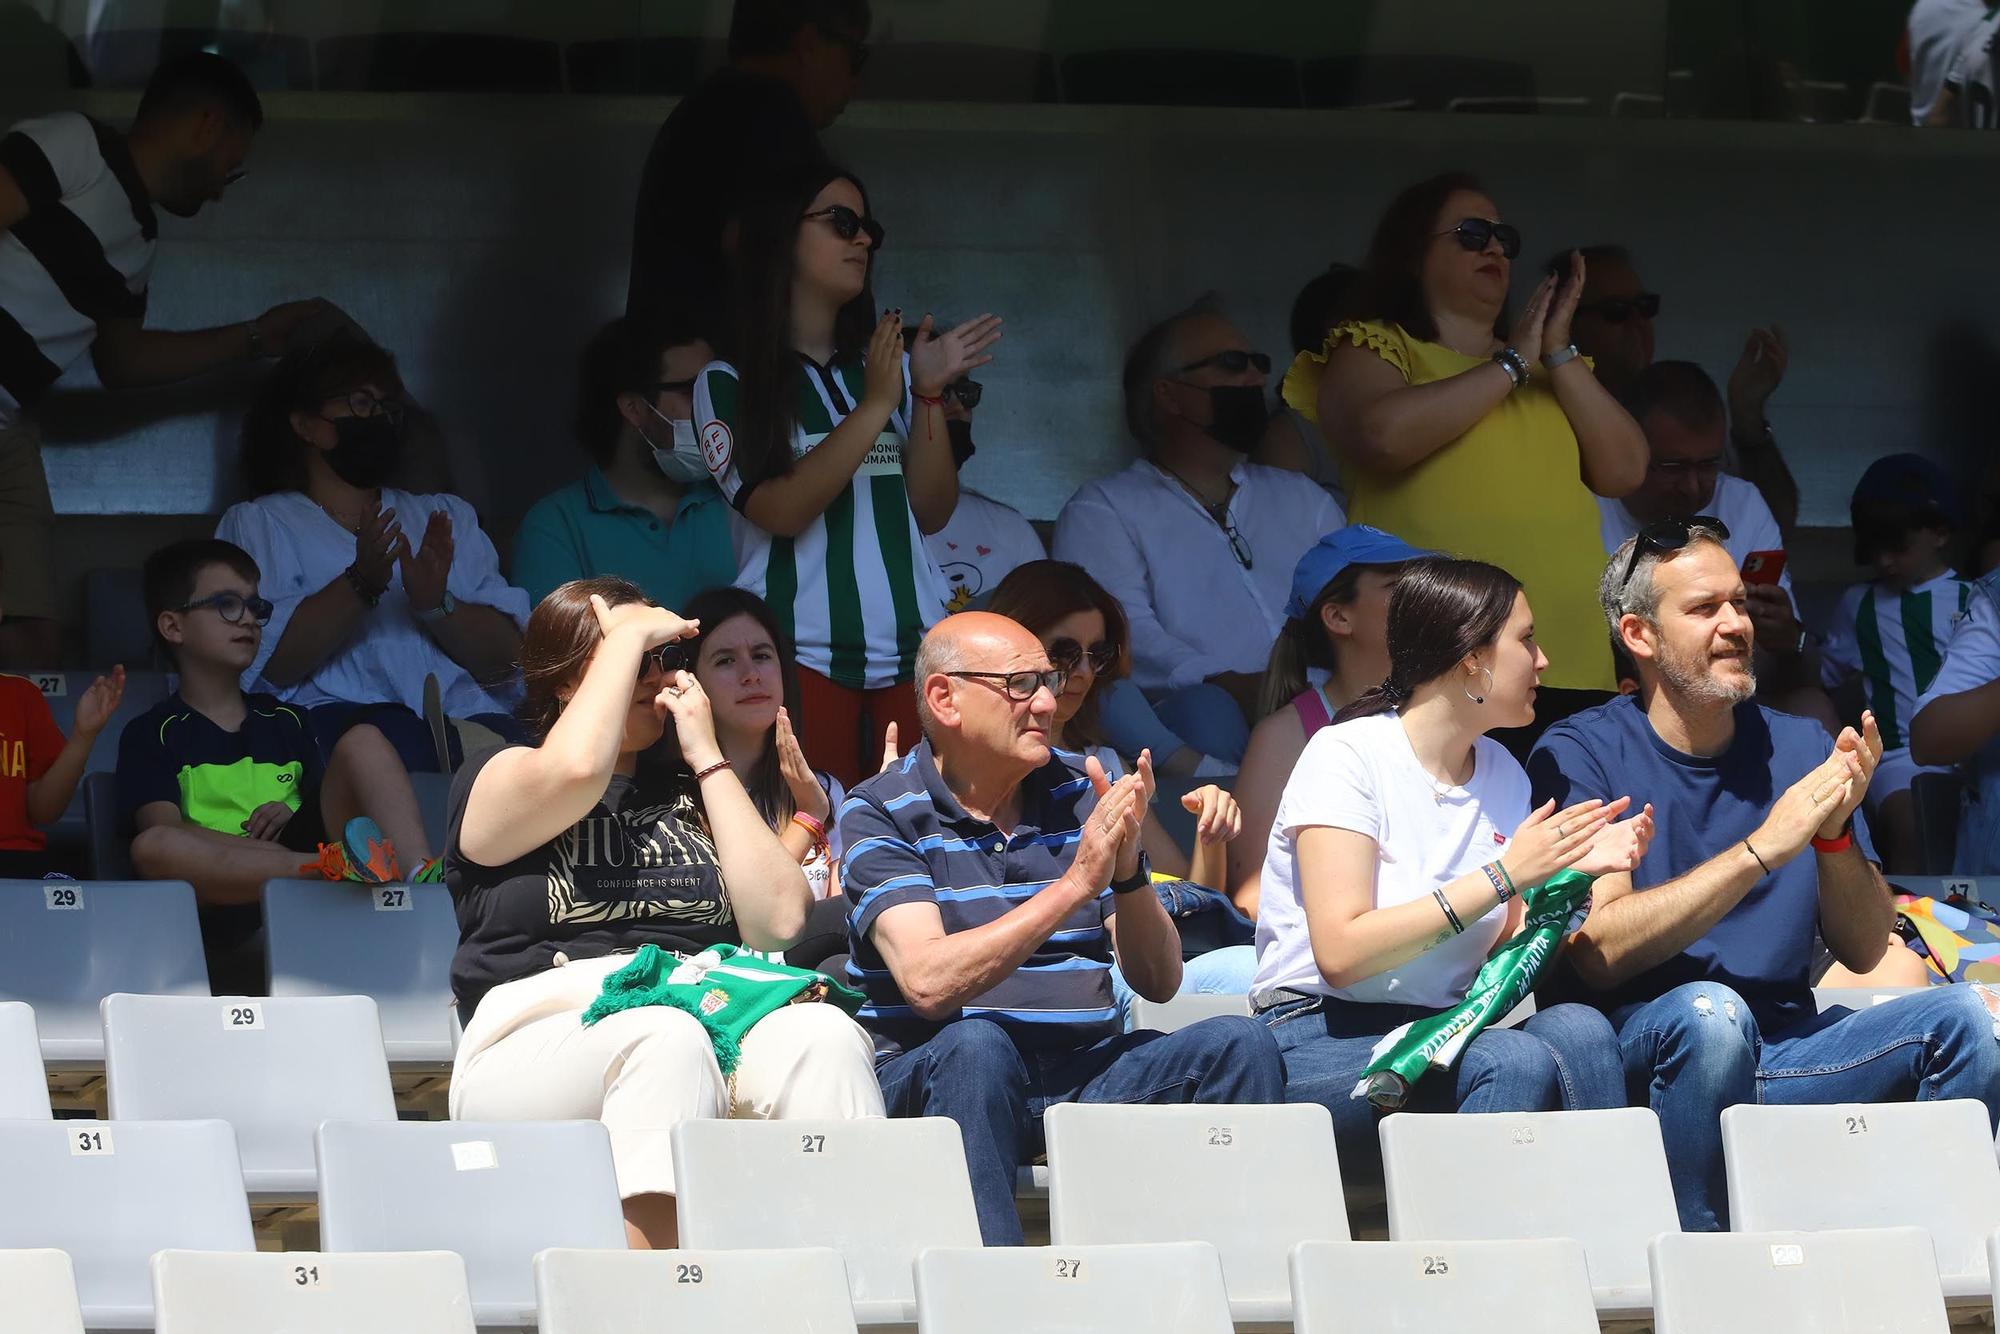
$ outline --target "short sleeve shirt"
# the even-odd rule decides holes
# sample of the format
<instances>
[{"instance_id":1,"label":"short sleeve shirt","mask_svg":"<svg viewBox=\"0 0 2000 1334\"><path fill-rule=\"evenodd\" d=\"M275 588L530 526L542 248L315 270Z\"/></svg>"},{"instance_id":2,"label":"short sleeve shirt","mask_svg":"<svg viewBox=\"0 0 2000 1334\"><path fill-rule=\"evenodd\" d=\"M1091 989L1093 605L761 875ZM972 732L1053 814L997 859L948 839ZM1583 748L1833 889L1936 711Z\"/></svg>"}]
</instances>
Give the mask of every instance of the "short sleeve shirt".
<instances>
[{"instance_id":1,"label":"short sleeve shirt","mask_svg":"<svg viewBox=\"0 0 2000 1334\"><path fill-rule=\"evenodd\" d=\"M622 502L600 470L593 465L582 479L539 500L523 517L513 543L512 578L534 606L563 582L603 575L623 577L642 588L652 600L668 608L681 608L697 592L734 583L737 571L728 510L713 487L705 482L684 491L671 524L665 526L651 510Z\"/></svg>"},{"instance_id":2,"label":"short sleeve shirt","mask_svg":"<svg viewBox=\"0 0 2000 1334\"><path fill-rule=\"evenodd\" d=\"M775 610L803 665L845 687L871 689L911 681L917 647L926 629L945 614L947 593L910 507L902 460L913 408L906 356L902 400L845 490L796 538L772 535L747 522L739 525L738 585L762 596ZM736 457L740 379L731 364L717 361L705 367L696 380L695 419L710 472L726 501L742 513L755 484L746 485ZM800 356L795 384L797 424L792 444L793 460L815 449L857 406L866 390L861 359L822 366Z\"/></svg>"},{"instance_id":3,"label":"short sleeve shirt","mask_svg":"<svg viewBox=\"0 0 2000 1334\"><path fill-rule=\"evenodd\" d=\"M30 678L0 673L0 851L41 852L46 846L45 835L28 821L27 792L29 784L41 778L62 751L67 741L54 719L40 688Z\"/></svg>"},{"instance_id":4,"label":"short sleeve shirt","mask_svg":"<svg viewBox=\"0 0 2000 1334\"><path fill-rule=\"evenodd\" d=\"M322 767L318 746L303 710L262 694L245 696L246 715L238 731L226 731L175 693L127 724L119 739L117 785L122 822L129 830L140 808L160 801L174 804L187 822L220 833L241 837L250 814L266 804L278 802L295 812L318 788Z\"/></svg>"},{"instance_id":5,"label":"short sleeve shirt","mask_svg":"<svg viewBox=\"0 0 2000 1334\"><path fill-rule=\"evenodd\" d=\"M981 605L1007 575L1020 565L1045 558L1047 553L1039 536L1026 518L1010 507L961 486L958 502L946 527L925 537L929 554L939 570L948 591L947 609L951 614Z\"/></svg>"},{"instance_id":6,"label":"short sleeve shirt","mask_svg":"<svg viewBox=\"0 0 2000 1334\"><path fill-rule=\"evenodd\" d=\"M1941 667L1946 646L1971 615L1972 585L1947 573L1905 592L1868 583L1851 586L1841 599L1822 650L1822 673L1829 687L1856 673L1864 678L1869 707L1874 712L1886 750L1898 750L1908 745L1908 730L1919 697L1929 690Z\"/></svg>"},{"instance_id":7,"label":"short sleeve shirt","mask_svg":"<svg viewBox=\"0 0 2000 1334\"><path fill-rule=\"evenodd\" d=\"M1990 574L1973 585L1967 618L1954 630L1939 670L1917 705L1918 712L1944 696L1963 693L2000 680L2000 574ZM2000 874L2000 734L1987 739L1971 762L1975 784L1961 812L1954 870L1967 874Z\"/></svg>"}]
</instances>

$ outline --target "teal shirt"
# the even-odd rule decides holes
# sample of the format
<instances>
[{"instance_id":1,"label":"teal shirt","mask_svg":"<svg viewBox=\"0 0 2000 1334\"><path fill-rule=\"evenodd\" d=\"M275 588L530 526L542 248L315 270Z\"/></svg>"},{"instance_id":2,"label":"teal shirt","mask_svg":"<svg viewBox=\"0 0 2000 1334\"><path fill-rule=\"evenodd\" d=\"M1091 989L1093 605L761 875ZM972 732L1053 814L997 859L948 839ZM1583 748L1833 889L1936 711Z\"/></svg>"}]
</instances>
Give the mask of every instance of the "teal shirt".
<instances>
[{"instance_id":1,"label":"teal shirt","mask_svg":"<svg viewBox=\"0 0 2000 1334\"><path fill-rule=\"evenodd\" d=\"M514 543L511 578L537 604L560 584L583 577L616 575L639 585L654 601L671 609L683 606L697 592L734 583L738 572L727 506L713 485L704 481L686 489L671 526L664 526L650 510L621 502L598 467L592 466L581 479L541 499L524 515Z\"/></svg>"}]
</instances>

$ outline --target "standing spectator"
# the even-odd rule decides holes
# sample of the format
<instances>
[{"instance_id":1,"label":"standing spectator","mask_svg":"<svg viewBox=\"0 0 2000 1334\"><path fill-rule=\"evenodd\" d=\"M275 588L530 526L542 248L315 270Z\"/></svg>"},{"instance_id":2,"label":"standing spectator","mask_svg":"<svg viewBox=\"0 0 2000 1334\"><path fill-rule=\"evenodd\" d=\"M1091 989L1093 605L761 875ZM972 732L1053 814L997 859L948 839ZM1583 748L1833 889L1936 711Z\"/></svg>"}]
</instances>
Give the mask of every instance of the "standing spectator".
<instances>
[{"instance_id":1,"label":"standing spectator","mask_svg":"<svg viewBox=\"0 0 2000 1334\"><path fill-rule=\"evenodd\" d=\"M1596 245L1581 249L1588 273L1572 329L1577 346L1595 361L1600 381L1623 398L1654 359L1655 323L1663 298L1644 287L1629 251L1618 245ZM1781 383L1788 366L1789 346L1783 327L1775 324L1751 329L1728 382L1729 428L1727 468L1753 484L1788 537L1797 524L1799 488L1777 446L1766 412L1768 400ZM1567 255L1558 255L1551 263L1567 263Z\"/></svg>"},{"instance_id":2,"label":"standing spectator","mask_svg":"<svg viewBox=\"0 0 2000 1334\"><path fill-rule=\"evenodd\" d=\"M1918 772L1950 772L1942 768L1917 765L1909 749L1909 729L1919 701L1938 678L1947 646L1970 615L1975 585L1954 575L1948 560L1960 514L1950 480L1938 465L1914 453L1880 458L1863 473L1850 504L1856 563L1874 568L1876 578L1849 588L1839 603L1821 658L1825 683L1830 689L1859 677L1885 747L1869 790L1866 807L1890 872L1921 871L1915 808L1910 786Z\"/></svg>"},{"instance_id":3,"label":"standing spectator","mask_svg":"<svg viewBox=\"0 0 2000 1334\"><path fill-rule=\"evenodd\" d=\"M1534 725L1496 739L1521 752L1540 727L1600 700L1614 685L1607 642L1591 600L1591 579L1602 558L1593 494L1622 498L1643 482L1646 456L1644 435L1571 344L1570 325L1586 276L1582 257L1574 257L1565 275L1542 278L1506 337L1500 327L1521 236L1474 178L1451 172L1411 186L1393 200L1377 227L1352 309L1362 317L1336 327L1322 351L1296 360L1286 382L1286 399L1313 412L1342 455L1355 521L1373 524L1416 544L1491 562L1519 576L1538 612L1538 633L1554 665L1538 696Z\"/></svg>"},{"instance_id":4,"label":"standing spectator","mask_svg":"<svg viewBox=\"0 0 2000 1334\"><path fill-rule=\"evenodd\" d=\"M506 747L472 761L453 782L445 874L462 926L451 979L464 1027L451 1080L450 1112L457 1119L599 1119L607 1126L631 1245L670 1248L678 1241L671 1129L685 1119L738 1116L764 1119L880 1116L883 1111L866 1034L832 1003L786 1004L758 1021L742 1039L738 1062L727 1072L702 1022L672 1005L644 1005L581 1022L609 978L647 944L681 957L721 944L781 950L803 931L812 899L800 865L773 832L717 743L709 699L694 675L665 667L696 625L647 602L635 585L607 577L565 584L535 609L524 639L525 707L537 744ZM639 763L659 746L680 764L665 775Z\"/></svg>"},{"instance_id":5,"label":"standing spectator","mask_svg":"<svg viewBox=\"0 0 2000 1334\"><path fill-rule=\"evenodd\" d=\"M1047 556L1041 539L1029 521L1013 508L964 486L961 480L956 505L946 526L926 536L926 548L946 583L948 611L954 613L981 605L1014 568ZM945 388L945 411L954 462L960 472L976 450L972 435L973 412L983 397L983 385L963 378Z\"/></svg>"},{"instance_id":6,"label":"standing spectator","mask_svg":"<svg viewBox=\"0 0 2000 1334\"><path fill-rule=\"evenodd\" d=\"M1398 577L1408 562L1438 554L1415 548L1382 530L1357 523L1325 536L1295 566L1285 626L1272 649L1264 683L1265 716L1253 730L1234 789L1243 814L1243 833L1229 845L1228 890L1238 909L1254 918L1258 911L1261 871L1280 798L1307 743L1343 709L1387 678L1390 668L1386 611Z\"/></svg>"},{"instance_id":7,"label":"standing spectator","mask_svg":"<svg viewBox=\"0 0 2000 1334\"><path fill-rule=\"evenodd\" d=\"M513 581L536 603L563 582L611 574L637 584L662 605L681 607L698 591L732 582L737 572L727 508L711 483L692 420L694 376L713 356L707 342L686 332L620 318L604 326L585 348L579 369L575 429L592 462L581 479L539 500L523 517L513 545Z\"/></svg>"},{"instance_id":8,"label":"standing spectator","mask_svg":"<svg viewBox=\"0 0 2000 1334\"><path fill-rule=\"evenodd\" d=\"M1968 616L1954 631L1936 676L1918 702L1910 728L1911 758L1923 765L1966 764L1970 782L1960 814L1954 872L1961 874L2000 874L2000 574L1989 574L1974 585Z\"/></svg>"},{"instance_id":9,"label":"standing spectator","mask_svg":"<svg viewBox=\"0 0 2000 1334\"><path fill-rule=\"evenodd\" d=\"M656 134L643 169L635 210L626 315L644 319L669 319L711 336L720 332L728 311L729 230L759 182L799 174L823 159L818 133L834 123L853 96L868 55L869 0L734 0L728 44L728 62L677 103Z\"/></svg>"},{"instance_id":10,"label":"standing spectator","mask_svg":"<svg viewBox=\"0 0 2000 1334\"><path fill-rule=\"evenodd\" d=\"M198 331L161 331L143 327L158 227L155 207L189 218L242 177L253 137L262 124L261 102L242 72L218 55L195 53L161 65L148 83L129 132L123 135L77 112L65 111L15 124L0 140L0 560L4 560L0 664L45 667L60 661L52 532L54 515L32 409L59 376L88 350L102 384L111 389L156 385L196 376L229 364L282 353L298 324L321 308L315 300L280 305L245 323Z\"/></svg>"},{"instance_id":11,"label":"standing spectator","mask_svg":"<svg viewBox=\"0 0 2000 1334\"><path fill-rule=\"evenodd\" d=\"M1107 701L1111 745L1125 755L1149 749L1164 759L1183 749L1232 769L1247 743L1265 658L1282 625L1291 569L1305 549L1346 520L1327 493L1297 472L1250 463L1247 456L1262 438L1269 415L1265 386L1271 363L1229 319L1212 293L1148 329L1133 345L1122 373L1126 423L1144 454L1121 472L1079 487L1058 516L1053 556L1082 566L1121 602L1132 628L1132 680L1152 707L1143 727L1134 727L1126 711Z\"/></svg>"},{"instance_id":12,"label":"standing spectator","mask_svg":"<svg viewBox=\"0 0 2000 1334\"><path fill-rule=\"evenodd\" d=\"M508 710L528 605L525 595L502 578L496 553L468 503L454 495L413 495L384 486L402 454L404 417L394 361L384 349L344 331L306 350L291 352L266 376L242 425L242 463L249 499L224 512L215 535L248 551L263 575L263 594L275 607L243 686L305 708L323 750L329 753L348 726L367 721L385 733L411 771L437 771L438 743L421 715L425 676L438 677L444 716L471 720L505 737L517 732Z\"/></svg>"},{"instance_id":13,"label":"standing spectator","mask_svg":"<svg viewBox=\"0 0 2000 1334\"><path fill-rule=\"evenodd\" d=\"M1338 459L1316 422L1281 398L1259 445L1251 454L1253 462L1301 472L1324 487L1344 511L1350 500L1340 480ZM1309 281L1296 296L1290 315L1289 330L1294 357L1321 349L1360 273L1352 266L1336 262Z\"/></svg>"},{"instance_id":14,"label":"standing spectator","mask_svg":"<svg viewBox=\"0 0 2000 1334\"><path fill-rule=\"evenodd\" d=\"M947 618L925 636L918 668L926 739L853 792L841 813L844 889L851 903L849 979L867 993L860 1020L873 1032L884 1099L891 1116L947 1115L959 1124L984 1243L1020 1245L1023 1231L1013 1203L1017 1170L1042 1150L1041 1114L1052 1103L1269 1103L1282 1098L1282 1071L1271 1035L1250 1018L1213 1018L1172 1033L1119 1033L1110 977L1114 959L1138 995L1165 1001L1180 984L1182 948L1172 920L1151 891L1140 839L1152 787L1149 761L1113 784L1093 758L1080 770L1052 753L1048 740L1064 678L1032 634L1005 618L974 611Z\"/></svg>"},{"instance_id":15,"label":"standing spectator","mask_svg":"<svg viewBox=\"0 0 2000 1334\"><path fill-rule=\"evenodd\" d=\"M915 731L915 703L908 685L923 631L943 614L948 594L922 539L948 522L958 495L944 408L944 388L991 359L985 352L1000 336L998 318L985 315L933 337L929 315L906 354L901 311L874 312L869 274L884 234L857 179L833 167L789 178L742 216L733 340L697 379L695 411L706 462L724 496L748 522L737 583L769 601L799 658L797 717L805 752L847 786L877 767L885 724L898 722L905 736Z\"/></svg>"}]
</instances>

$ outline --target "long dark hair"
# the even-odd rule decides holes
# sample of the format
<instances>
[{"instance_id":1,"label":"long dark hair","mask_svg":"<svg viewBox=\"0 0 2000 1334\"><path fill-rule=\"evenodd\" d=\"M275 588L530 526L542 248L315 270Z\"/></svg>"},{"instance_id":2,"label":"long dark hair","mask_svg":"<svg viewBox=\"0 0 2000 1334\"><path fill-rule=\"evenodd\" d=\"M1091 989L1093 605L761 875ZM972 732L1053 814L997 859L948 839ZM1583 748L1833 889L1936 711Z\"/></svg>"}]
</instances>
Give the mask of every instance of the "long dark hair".
<instances>
[{"instance_id":1,"label":"long dark hair","mask_svg":"<svg viewBox=\"0 0 2000 1334\"><path fill-rule=\"evenodd\" d=\"M1391 711L1406 703L1418 687L1452 672L1465 657L1494 642L1509 617L1522 585L1509 572L1480 561L1434 558L1406 564L1390 599L1386 625L1391 670L1387 679L1344 708L1334 718L1337 723Z\"/></svg>"},{"instance_id":2,"label":"long dark hair","mask_svg":"<svg viewBox=\"0 0 2000 1334\"><path fill-rule=\"evenodd\" d=\"M1440 212L1453 193L1468 192L1491 196L1478 179L1465 171L1450 171L1413 184L1396 195L1379 219L1359 278L1349 295L1341 316L1400 326L1407 334L1424 341L1436 341L1440 332L1423 290L1422 273Z\"/></svg>"},{"instance_id":3,"label":"long dark hair","mask_svg":"<svg viewBox=\"0 0 2000 1334\"><path fill-rule=\"evenodd\" d=\"M273 365L258 385L241 426L239 463L246 492L253 497L288 491L303 491L307 483L306 451L312 448L293 428L290 415L296 411L315 413L327 402L373 381L394 397L402 387L392 354L366 338L341 327L310 347L290 352Z\"/></svg>"},{"instance_id":4,"label":"long dark hair","mask_svg":"<svg viewBox=\"0 0 2000 1334\"><path fill-rule=\"evenodd\" d=\"M579 679L603 635L590 597L595 593L610 607L649 601L642 589L628 580L608 575L569 581L550 592L532 612L522 637L521 658L524 693L516 714L537 742L544 739L562 712L561 689Z\"/></svg>"},{"instance_id":5,"label":"long dark hair","mask_svg":"<svg viewBox=\"0 0 2000 1334\"><path fill-rule=\"evenodd\" d=\"M722 355L735 366L740 384L735 463L745 488L787 472L792 464L792 440L797 424L800 367L791 326L792 291L796 280L796 251L802 219L821 190L838 178L850 181L862 196L864 214L869 211L867 191L857 176L837 166L823 163L794 175L752 199L741 212L732 281L731 317L723 331ZM861 292L838 311L835 327L835 364L859 362L877 323L872 288L873 258Z\"/></svg>"},{"instance_id":6,"label":"long dark hair","mask_svg":"<svg viewBox=\"0 0 2000 1334\"><path fill-rule=\"evenodd\" d=\"M698 664L708 636L734 617L749 616L769 635L777 653L784 698L788 706L796 710L798 698L794 654L771 607L764 599L749 591L733 587L716 587L697 594L678 610L683 617L700 621L701 634L685 643L690 664ZM763 746L750 772L739 777L759 812L773 828L782 828L797 809L781 771L775 744L775 723L766 735ZM659 745L668 768L678 773L689 771L670 729Z\"/></svg>"},{"instance_id":7,"label":"long dark hair","mask_svg":"<svg viewBox=\"0 0 2000 1334\"><path fill-rule=\"evenodd\" d=\"M1013 620L1040 638L1054 623L1080 612L1097 611L1104 617L1107 638L1118 654L1114 666L1099 676L1067 726L1065 739L1073 748L1095 747L1106 744L1099 720L1101 691L1129 673L1129 625L1121 604L1078 564L1047 559L1024 563L1011 571L993 591L986 610Z\"/></svg>"}]
</instances>

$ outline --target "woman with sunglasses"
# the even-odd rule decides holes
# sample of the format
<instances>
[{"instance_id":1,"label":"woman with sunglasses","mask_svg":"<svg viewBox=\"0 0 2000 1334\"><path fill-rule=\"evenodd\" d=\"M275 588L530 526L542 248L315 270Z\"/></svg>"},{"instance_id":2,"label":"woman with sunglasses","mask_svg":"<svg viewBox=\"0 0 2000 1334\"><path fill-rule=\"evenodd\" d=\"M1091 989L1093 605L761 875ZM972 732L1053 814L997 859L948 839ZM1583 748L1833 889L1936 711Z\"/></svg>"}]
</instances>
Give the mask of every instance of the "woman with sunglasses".
<instances>
[{"instance_id":1,"label":"woman with sunglasses","mask_svg":"<svg viewBox=\"0 0 2000 1334\"><path fill-rule=\"evenodd\" d=\"M620 1011L587 1026L580 1020L609 977L647 943L683 956L719 943L782 950L803 931L812 897L798 860L774 832L719 742L709 698L696 676L664 664L686 661L683 643L702 627L651 603L627 581L602 576L561 585L534 611L524 637L524 721L538 743L508 747L471 761L457 776L450 802L445 872L462 928L451 979L465 1029L455 1060L449 1110L460 1119L599 1119L606 1123L632 1245L670 1247L676 1239L671 1127L689 1117L840 1118L883 1114L870 1039L830 1003L786 1005L750 1028L733 1075L725 1079L707 1031L690 1013L662 1004ZM671 724L677 765L649 763Z\"/></svg>"},{"instance_id":2,"label":"woman with sunglasses","mask_svg":"<svg viewBox=\"0 0 2000 1334\"><path fill-rule=\"evenodd\" d=\"M233 506L221 517L215 535L246 550L262 572L261 592L274 604L274 614L243 684L305 709L323 750L330 751L347 728L366 721L385 733L412 772L450 767L424 715L426 677L436 676L443 718L469 720L505 738L519 734L509 712L529 599L503 579L497 555L469 503L452 494L412 494L389 485L404 454L408 416L402 385L390 353L357 334L339 330L312 347L285 356L265 377L242 424L241 465L250 499Z\"/></svg>"},{"instance_id":3,"label":"woman with sunglasses","mask_svg":"<svg viewBox=\"0 0 2000 1334\"><path fill-rule=\"evenodd\" d=\"M922 632L943 614L948 594L924 547L924 534L945 526L957 498L957 482L944 411L944 389L990 359L986 351L1000 336L998 318L987 315L939 333L926 315L906 355L900 311L875 312L869 278L884 234L856 177L827 166L782 182L740 215L725 355L696 377L695 420L708 466L723 495L749 522L738 529L739 584L768 599L798 656L798 719L806 751L845 784L872 772L885 725L896 721L906 737L916 732L913 663Z\"/></svg>"},{"instance_id":4,"label":"woman with sunglasses","mask_svg":"<svg viewBox=\"0 0 2000 1334\"><path fill-rule=\"evenodd\" d=\"M1493 562L1518 574L1538 608L1554 666L1531 724L1503 740L1523 754L1539 728L1604 698L1615 684L1594 585L1603 562L1594 496L1623 497L1644 480L1649 451L1638 425L1594 376L1571 342L1571 323L1585 276L1582 258L1572 254L1567 272L1542 275L1510 329L1503 318L1521 237L1476 179L1454 172L1416 183L1393 200L1377 226L1361 279L1347 307L1351 318L1333 329L1321 351L1299 356L1285 382L1286 401L1315 416L1342 458L1351 501L1349 518L1396 533L1412 543Z\"/></svg>"}]
</instances>

